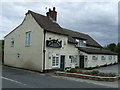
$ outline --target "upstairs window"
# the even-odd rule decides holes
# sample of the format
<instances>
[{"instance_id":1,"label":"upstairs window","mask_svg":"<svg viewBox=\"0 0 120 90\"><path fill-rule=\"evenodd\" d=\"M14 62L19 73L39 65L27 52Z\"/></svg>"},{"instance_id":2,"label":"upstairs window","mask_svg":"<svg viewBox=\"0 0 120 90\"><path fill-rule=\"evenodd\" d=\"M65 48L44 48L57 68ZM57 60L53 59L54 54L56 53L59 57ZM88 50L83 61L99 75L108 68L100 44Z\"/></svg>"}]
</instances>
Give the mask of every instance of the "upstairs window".
<instances>
[{"instance_id":1,"label":"upstairs window","mask_svg":"<svg viewBox=\"0 0 120 90\"><path fill-rule=\"evenodd\" d=\"M26 32L26 46L30 46L31 42L31 32Z\"/></svg>"},{"instance_id":2,"label":"upstairs window","mask_svg":"<svg viewBox=\"0 0 120 90\"><path fill-rule=\"evenodd\" d=\"M77 39L75 40L79 43L75 46L80 47L86 47L86 41L84 40Z\"/></svg>"},{"instance_id":3,"label":"upstairs window","mask_svg":"<svg viewBox=\"0 0 120 90\"><path fill-rule=\"evenodd\" d=\"M14 45L14 38L11 38L11 47L15 46Z\"/></svg>"}]
</instances>

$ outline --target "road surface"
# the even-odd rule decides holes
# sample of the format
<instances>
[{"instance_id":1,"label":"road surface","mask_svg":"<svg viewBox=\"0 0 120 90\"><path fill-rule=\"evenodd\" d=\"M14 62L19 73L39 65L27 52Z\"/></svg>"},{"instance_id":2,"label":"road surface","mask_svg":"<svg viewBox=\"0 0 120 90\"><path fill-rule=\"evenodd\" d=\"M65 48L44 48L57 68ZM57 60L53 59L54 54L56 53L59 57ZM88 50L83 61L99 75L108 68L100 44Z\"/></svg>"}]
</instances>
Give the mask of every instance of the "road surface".
<instances>
[{"instance_id":1,"label":"road surface","mask_svg":"<svg viewBox=\"0 0 120 90\"><path fill-rule=\"evenodd\" d=\"M98 85L90 83L84 82L80 82L69 80L64 79L60 78L59 78L48 76L43 73L39 73L33 72L22 70L12 68L4 66L2 68L2 87L5 88L110 88L105 86L99 85Z\"/></svg>"}]
</instances>

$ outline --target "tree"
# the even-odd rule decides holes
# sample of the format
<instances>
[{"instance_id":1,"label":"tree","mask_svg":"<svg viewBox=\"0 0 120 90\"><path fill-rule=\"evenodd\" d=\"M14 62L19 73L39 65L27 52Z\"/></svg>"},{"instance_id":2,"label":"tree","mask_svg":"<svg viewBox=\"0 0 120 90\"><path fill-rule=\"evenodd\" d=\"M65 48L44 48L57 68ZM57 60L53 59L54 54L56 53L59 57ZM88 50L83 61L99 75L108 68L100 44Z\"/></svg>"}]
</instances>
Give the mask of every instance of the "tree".
<instances>
[{"instance_id":1,"label":"tree","mask_svg":"<svg viewBox=\"0 0 120 90\"><path fill-rule=\"evenodd\" d=\"M116 44L114 43L110 43L112 44L108 44L107 46L104 46L104 50L105 49L118 53L118 59L120 63L120 43Z\"/></svg>"}]
</instances>

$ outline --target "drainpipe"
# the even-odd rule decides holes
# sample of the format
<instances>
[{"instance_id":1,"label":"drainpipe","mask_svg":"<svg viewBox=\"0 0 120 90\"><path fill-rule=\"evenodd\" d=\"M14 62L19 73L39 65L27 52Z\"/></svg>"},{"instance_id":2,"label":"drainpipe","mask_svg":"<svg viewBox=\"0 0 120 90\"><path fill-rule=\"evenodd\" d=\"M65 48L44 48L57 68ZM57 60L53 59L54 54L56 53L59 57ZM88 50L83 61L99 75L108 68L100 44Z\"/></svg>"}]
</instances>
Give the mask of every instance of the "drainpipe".
<instances>
[{"instance_id":1,"label":"drainpipe","mask_svg":"<svg viewBox=\"0 0 120 90\"><path fill-rule=\"evenodd\" d=\"M2 40L2 64L4 64L4 40Z\"/></svg>"},{"instance_id":2,"label":"drainpipe","mask_svg":"<svg viewBox=\"0 0 120 90\"><path fill-rule=\"evenodd\" d=\"M43 73L45 69L45 51L46 53L45 46L45 39L46 31L44 29L44 40L43 53Z\"/></svg>"}]
</instances>

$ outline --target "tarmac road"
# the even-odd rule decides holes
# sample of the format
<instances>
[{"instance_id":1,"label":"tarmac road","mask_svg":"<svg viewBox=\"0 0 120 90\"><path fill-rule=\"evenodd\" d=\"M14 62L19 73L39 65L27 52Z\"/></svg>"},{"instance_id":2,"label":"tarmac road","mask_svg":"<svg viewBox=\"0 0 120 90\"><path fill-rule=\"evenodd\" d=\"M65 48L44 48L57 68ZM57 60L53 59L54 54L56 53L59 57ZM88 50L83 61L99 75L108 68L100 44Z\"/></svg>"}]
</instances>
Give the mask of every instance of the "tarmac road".
<instances>
[{"instance_id":1,"label":"tarmac road","mask_svg":"<svg viewBox=\"0 0 120 90\"><path fill-rule=\"evenodd\" d=\"M28 71L16 69L9 67L3 66L2 69L2 88L110 88L105 86L99 85L98 85L90 83L84 82L80 82L69 80L64 79L60 78L59 78L48 76L43 73L30 72Z\"/></svg>"}]
</instances>

